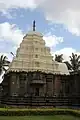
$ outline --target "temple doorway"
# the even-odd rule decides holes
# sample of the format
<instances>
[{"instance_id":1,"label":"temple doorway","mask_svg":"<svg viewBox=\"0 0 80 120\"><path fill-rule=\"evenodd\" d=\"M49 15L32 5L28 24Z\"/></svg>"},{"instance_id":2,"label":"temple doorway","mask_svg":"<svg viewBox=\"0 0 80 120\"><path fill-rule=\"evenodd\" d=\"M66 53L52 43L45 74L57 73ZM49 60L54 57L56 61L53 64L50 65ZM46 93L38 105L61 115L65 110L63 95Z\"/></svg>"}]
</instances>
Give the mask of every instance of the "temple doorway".
<instances>
[{"instance_id":1,"label":"temple doorway","mask_svg":"<svg viewBox=\"0 0 80 120\"><path fill-rule=\"evenodd\" d=\"M39 96L39 88L35 88L35 96Z\"/></svg>"}]
</instances>

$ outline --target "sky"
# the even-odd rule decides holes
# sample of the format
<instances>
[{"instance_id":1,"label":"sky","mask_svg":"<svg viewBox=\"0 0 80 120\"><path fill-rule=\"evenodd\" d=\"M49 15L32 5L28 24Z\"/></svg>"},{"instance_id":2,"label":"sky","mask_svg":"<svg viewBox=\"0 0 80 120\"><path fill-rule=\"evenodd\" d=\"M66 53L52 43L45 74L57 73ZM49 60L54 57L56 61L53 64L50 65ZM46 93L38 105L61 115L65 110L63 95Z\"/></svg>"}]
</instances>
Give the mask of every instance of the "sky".
<instances>
[{"instance_id":1,"label":"sky","mask_svg":"<svg viewBox=\"0 0 80 120\"><path fill-rule=\"evenodd\" d=\"M41 32L43 35L43 39L45 40L46 46L50 47L51 51L51 53L54 57L55 54L64 54L64 56L63 56L65 60L68 60L70 55L73 53L71 52L79 54L80 52L80 0L38 0L0 0L0 54L2 54L7 55L10 60L12 59L12 55L9 53L12 52L15 54L16 54L16 50L23 39L23 37L28 31L32 30L32 23L34 19L36 22L36 31Z\"/></svg>"}]
</instances>

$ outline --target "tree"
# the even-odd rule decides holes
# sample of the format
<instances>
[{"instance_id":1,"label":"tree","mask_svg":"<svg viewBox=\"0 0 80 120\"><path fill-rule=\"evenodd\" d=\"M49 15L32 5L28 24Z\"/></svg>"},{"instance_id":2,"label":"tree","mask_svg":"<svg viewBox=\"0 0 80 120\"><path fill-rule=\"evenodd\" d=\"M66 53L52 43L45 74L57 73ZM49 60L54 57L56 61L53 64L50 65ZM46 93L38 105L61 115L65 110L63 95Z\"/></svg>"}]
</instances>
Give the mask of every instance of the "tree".
<instances>
[{"instance_id":1,"label":"tree","mask_svg":"<svg viewBox=\"0 0 80 120\"><path fill-rule=\"evenodd\" d=\"M70 63L71 69L75 72L77 72L79 70L80 66L80 55L79 55L72 53L72 56L70 56Z\"/></svg>"},{"instance_id":2,"label":"tree","mask_svg":"<svg viewBox=\"0 0 80 120\"><path fill-rule=\"evenodd\" d=\"M60 62L64 61L63 60L63 54L59 55L55 55L55 61Z\"/></svg>"},{"instance_id":3,"label":"tree","mask_svg":"<svg viewBox=\"0 0 80 120\"><path fill-rule=\"evenodd\" d=\"M6 71L6 68L4 67L8 67L10 63L10 61L8 61L7 57L2 55L0 57L0 75L4 72L2 71Z\"/></svg>"}]
</instances>

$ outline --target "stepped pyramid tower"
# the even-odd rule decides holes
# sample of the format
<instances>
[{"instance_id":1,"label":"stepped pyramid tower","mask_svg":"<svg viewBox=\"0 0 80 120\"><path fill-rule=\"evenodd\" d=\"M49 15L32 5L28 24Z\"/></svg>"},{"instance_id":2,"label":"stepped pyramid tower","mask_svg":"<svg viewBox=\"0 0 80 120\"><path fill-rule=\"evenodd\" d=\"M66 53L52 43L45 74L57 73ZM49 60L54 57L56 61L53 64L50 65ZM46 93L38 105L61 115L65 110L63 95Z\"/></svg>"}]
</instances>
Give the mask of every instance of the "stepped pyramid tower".
<instances>
[{"instance_id":1,"label":"stepped pyramid tower","mask_svg":"<svg viewBox=\"0 0 80 120\"><path fill-rule=\"evenodd\" d=\"M42 34L35 31L36 25L35 26L35 21L33 21L33 31L28 32L24 37L22 43L21 42L20 46L17 50L16 57L15 56L7 72L12 71L18 72L21 71L27 71L25 72L34 71L39 71L47 73L60 74L69 74L69 73L65 64L61 64L55 61L53 61L53 56L51 56L50 52L50 48L45 46L45 41L43 40L43 36Z\"/></svg>"},{"instance_id":2,"label":"stepped pyramid tower","mask_svg":"<svg viewBox=\"0 0 80 120\"><path fill-rule=\"evenodd\" d=\"M45 47L45 41L43 40L43 36L42 34L35 31L35 20L33 23L33 31L29 32L27 32L29 33L25 35L21 44L20 43L20 47L17 50L16 56L13 60L10 66L8 71L27 71L25 72L32 71L38 71L36 70L48 73L51 72L49 73L53 73L53 58L50 53L50 49L47 47Z\"/></svg>"},{"instance_id":3,"label":"stepped pyramid tower","mask_svg":"<svg viewBox=\"0 0 80 120\"><path fill-rule=\"evenodd\" d=\"M53 60L53 56L51 56L50 52L50 48L45 46L45 42L43 39L43 35L40 33L36 31L36 28L35 21L33 21L33 30L29 32L23 37L23 41L21 42L20 46L17 50L16 55L13 59L4 77L4 79L2 83L3 87L3 96L6 96L6 99L11 96L31 96L50 96L59 95L61 86L61 81L63 77L61 76L69 75L68 69L64 63L59 63Z\"/></svg>"}]
</instances>

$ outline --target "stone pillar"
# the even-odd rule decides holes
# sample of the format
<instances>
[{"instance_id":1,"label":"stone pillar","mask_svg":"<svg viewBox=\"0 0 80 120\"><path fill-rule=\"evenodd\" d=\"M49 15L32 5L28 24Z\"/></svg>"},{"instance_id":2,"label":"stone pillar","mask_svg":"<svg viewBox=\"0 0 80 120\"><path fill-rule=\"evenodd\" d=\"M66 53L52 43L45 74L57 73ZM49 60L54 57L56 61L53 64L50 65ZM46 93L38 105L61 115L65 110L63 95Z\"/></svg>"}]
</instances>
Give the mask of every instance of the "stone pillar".
<instances>
[{"instance_id":1,"label":"stone pillar","mask_svg":"<svg viewBox=\"0 0 80 120\"><path fill-rule=\"evenodd\" d=\"M11 96L15 96L17 93L17 81L16 77L17 79L16 74L12 73L14 74L11 74L10 87L10 94Z\"/></svg>"},{"instance_id":2,"label":"stone pillar","mask_svg":"<svg viewBox=\"0 0 80 120\"><path fill-rule=\"evenodd\" d=\"M57 96L59 96L61 84L60 76L57 76L56 74L55 79L55 91L54 95Z\"/></svg>"},{"instance_id":3,"label":"stone pillar","mask_svg":"<svg viewBox=\"0 0 80 120\"><path fill-rule=\"evenodd\" d=\"M16 78L17 84L17 95L19 95L20 83L19 79L19 75L17 74Z\"/></svg>"},{"instance_id":4,"label":"stone pillar","mask_svg":"<svg viewBox=\"0 0 80 120\"><path fill-rule=\"evenodd\" d=\"M54 96L54 76L52 76L52 96Z\"/></svg>"},{"instance_id":5,"label":"stone pillar","mask_svg":"<svg viewBox=\"0 0 80 120\"><path fill-rule=\"evenodd\" d=\"M44 78L43 82L44 80L44 86L43 84L44 91L43 95L46 96L46 90L47 92L46 88L47 90L46 78L45 76Z\"/></svg>"}]
</instances>

